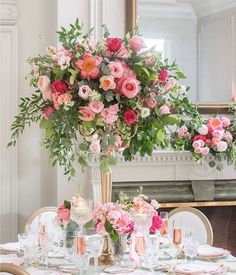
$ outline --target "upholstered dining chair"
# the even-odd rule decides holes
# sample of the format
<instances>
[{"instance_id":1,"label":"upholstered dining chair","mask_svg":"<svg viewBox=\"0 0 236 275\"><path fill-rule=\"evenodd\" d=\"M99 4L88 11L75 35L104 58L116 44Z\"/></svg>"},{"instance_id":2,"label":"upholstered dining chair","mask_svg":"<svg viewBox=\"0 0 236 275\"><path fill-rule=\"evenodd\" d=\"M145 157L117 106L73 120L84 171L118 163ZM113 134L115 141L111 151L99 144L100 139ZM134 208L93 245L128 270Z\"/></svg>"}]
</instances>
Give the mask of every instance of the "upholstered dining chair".
<instances>
[{"instance_id":1,"label":"upholstered dining chair","mask_svg":"<svg viewBox=\"0 0 236 275\"><path fill-rule=\"evenodd\" d=\"M31 226L31 230L35 230L35 232L38 228L39 222L40 220L44 222L46 222L49 227L53 227L53 221L57 214L57 208L55 207L43 207L34 212L28 219L25 226L25 231L27 231L27 226L29 225Z\"/></svg>"},{"instance_id":2,"label":"upholstered dining chair","mask_svg":"<svg viewBox=\"0 0 236 275\"><path fill-rule=\"evenodd\" d=\"M180 225L184 230L191 231L194 239L199 241L200 244L207 244L212 245L213 243L213 232L212 227L209 221L205 215L200 211L197 209L190 207L179 207L169 212L169 231L170 235L173 230L173 226Z\"/></svg>"},{"instance_id":3,"label":"upholstered dining chair","mask_svg":"<svg viewBox=\"0 0 236 275\"><path fill-rule=\"evenodd\" d=\"M0 273L10 274L17 275L29 275L29 273L25 271L20 267L16 265L7 263L1 263L0 266Z\"/></svg>"}]
</instances>

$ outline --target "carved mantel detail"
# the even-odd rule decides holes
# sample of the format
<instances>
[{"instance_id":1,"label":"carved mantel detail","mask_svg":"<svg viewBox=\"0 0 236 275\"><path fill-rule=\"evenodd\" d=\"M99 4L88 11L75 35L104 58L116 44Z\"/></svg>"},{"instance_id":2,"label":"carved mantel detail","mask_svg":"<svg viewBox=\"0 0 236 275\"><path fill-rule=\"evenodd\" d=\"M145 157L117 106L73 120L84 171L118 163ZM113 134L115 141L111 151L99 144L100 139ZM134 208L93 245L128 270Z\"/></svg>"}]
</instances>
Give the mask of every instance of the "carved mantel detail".
<instances>
[{"instance_id":1,"label":"carved mantel detail","mask_svg":"<svg viewBox=\"0 0 236 275\"><path fill-rule=\"evenodd\" d=\"M16 0L0 0L0 25L14 25L16 24L17 14Z\"/></svg>"}]
</instances>

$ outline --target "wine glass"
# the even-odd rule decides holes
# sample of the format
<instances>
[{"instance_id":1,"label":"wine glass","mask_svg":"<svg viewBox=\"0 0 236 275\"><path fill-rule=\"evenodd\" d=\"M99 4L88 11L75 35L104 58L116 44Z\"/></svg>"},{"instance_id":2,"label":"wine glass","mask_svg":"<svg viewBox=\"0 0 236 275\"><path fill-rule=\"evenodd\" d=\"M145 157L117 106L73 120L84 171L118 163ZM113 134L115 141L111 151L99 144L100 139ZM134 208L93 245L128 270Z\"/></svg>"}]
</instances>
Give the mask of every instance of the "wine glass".
<instances>
[{"instance_id":1,"label":"wine glass","mask_svg":"<svg viewBox=\"0 0 236 275\"><path fill-rule=\"evenodd\" d=\"M167 235L168 233L168 212L162 211L164 212L160 212L160 216L162 220L163 224L160 230L161 235Z\"/></svg>"},{"instance_id":2,"label":"wine glass","mask_svg":"<svg viewBox=\"0 0 236 275\"><path fill-rule=\"evenodd\" d=\"M81 235L76 237L76 246L77 262L76 260L77 269L81 269L80 270L81 275L85 269L86 270L89 264L89 260L87 251L86 246L86 240L85 236L81 236Z\"/></svg>"},{"instance_id":3,"label":"wine glass","mask_svg":"<svg viewBox=\"0 0 236 275\"><path fill-rule=\"evenodd\" d=\"M144 236L138 235L136 235L134 239L135 243L135 251L139 257L138 267L141 268L141 263L144 252L145 247L145 243Z\"/></svg>"},{"instance_id":4,"label":"wine glass","mask_svg":"<svg viewBox=\"0 0 236 275\"><path fill-rule=\"evenodd\" d=\"M183 249L186 259L188 259L189 257L190 261L194 260L192 259L197 256L198 252L199 242L195 240L190 239L188 240L184 243L184 245Z\"/></svg>"},{"instance_id":5,"label":"wine glass","mask_svg":"<svg viewBox=\"0 0 236 275\"><path fill-rule=\"evenodd\" d=\"M147 241L147 245L146 247L144 259L145 265L146 266L149 268L150 268L151 272L154 273L154 268L157 264L158 257L159 243L159 235L157 234L153 235L149 235L146 240Z\"/></svg>"},{"instance_id":6,"label":"wine glass","mask_svg":"<svg viewBox=\"0 0 236 275\"><path fill-rule=\"evenodd\" d=\"M87 236L87 244L89 255L89 257L93 257L94 259L94 268L97 273L98 270L98 260L99 256L101 256L103 248L104 241L104 237L100 235L96 234L95 235L91 235Z\"/></svg>"}]
</instances>

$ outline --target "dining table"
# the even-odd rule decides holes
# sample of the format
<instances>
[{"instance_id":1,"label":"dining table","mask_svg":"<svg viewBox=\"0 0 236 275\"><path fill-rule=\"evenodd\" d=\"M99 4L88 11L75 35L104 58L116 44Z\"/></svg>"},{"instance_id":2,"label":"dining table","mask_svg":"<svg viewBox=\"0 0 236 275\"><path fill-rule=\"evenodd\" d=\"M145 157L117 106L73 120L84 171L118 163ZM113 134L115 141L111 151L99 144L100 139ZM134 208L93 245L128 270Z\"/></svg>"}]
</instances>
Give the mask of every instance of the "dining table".
<instances>
[{"instance_id":1,"label":"dining table","mask_svg":"<svg viewBox=\"0 0 236 275\"><path fill-rule=\"evenodd\" d=\"M172 245L165 247L159 248L159 256L156 262L156 266L151 271L143 262L139 268L135 268L131 262L128 251L124 256L121 265L110 266L99 266L99 270L95 271L93 265L88 266L87 270L77 270L75 265L67 262L63 257L59 257L55 254L50 256L48 260L48 266L31 265L31 266L24 263L23 257L22 253L12 253L1 250L1 244L0 246L0 263L12 263L18 265L30 274L39 275L50 275L69 274L73 275L78 274L88 275L97 274L102 275L111 274L126 275L131 274L135 275L176 274L192 274L196 275L219 274L236 274L236 257L235 257L229 253L228 255L219 257L195 257L191 262L183 257L177 257L176 248ZM208 268L216 266L223 267L222 270L214 273L208 272ZM203 271L201 273L193 268L201 266ZM183 267L183 273L180 272ZM191 270L187 270L189 266Z\"/></svg>"}]
</instances>

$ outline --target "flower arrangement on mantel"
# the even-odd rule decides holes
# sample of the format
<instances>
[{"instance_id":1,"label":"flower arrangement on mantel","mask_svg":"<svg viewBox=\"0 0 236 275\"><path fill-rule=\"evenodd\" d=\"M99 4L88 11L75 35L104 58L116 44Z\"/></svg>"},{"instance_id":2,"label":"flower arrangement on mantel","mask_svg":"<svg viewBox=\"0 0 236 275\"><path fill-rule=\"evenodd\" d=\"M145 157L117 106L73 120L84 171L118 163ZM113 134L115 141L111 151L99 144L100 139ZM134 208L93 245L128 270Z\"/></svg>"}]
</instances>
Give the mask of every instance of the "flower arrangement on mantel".
<instances>
[{"instance_id":1,"label":"flower arrangement on mantel","mask_svg":"<svg viewBox=\"0 0 236 275\"><path fill-rule=\"evenodd\" d=\"M124 38L111 37L108 31L104 27L104 36L95 46L91 43L90 36L91 32L84 34L78 20L67 30L63 26L58 33L60 47L48 46L46 54L29 58L29 63L32 67L30 74L30 85L36 89L31 96L22 98L19 106L20 110L12 125L12 138L9 145L15 145L18 137L24 130L26 125L30 126L32 122L38 122L44 133L42 144L50 153L52 165L58 164L64 166L66 175L70 178L75 174L74 163L79 162L81 166L85 166L95 155L100 162L101 170L106 171L110 165L114 165L118 154L122 155L125 160L131 160L138 152L142 157L146 154L151 156L156 147L165 148L170 146L176 151L187 150L191 151L195 159L199 161L206 155L211 153L215 160L227 159L228 163L236 165L236 114L231 122L224 118L210 118L207 125L197 110L188 100L187 89L178 82L185 77L176 64L168 64L154 48L147 49L144 40L136 29L126 34ZM211 161L211 166L215 166L215 161ZM82 142L79 136L83 137Z\"/></svg>"}]
</instances>

